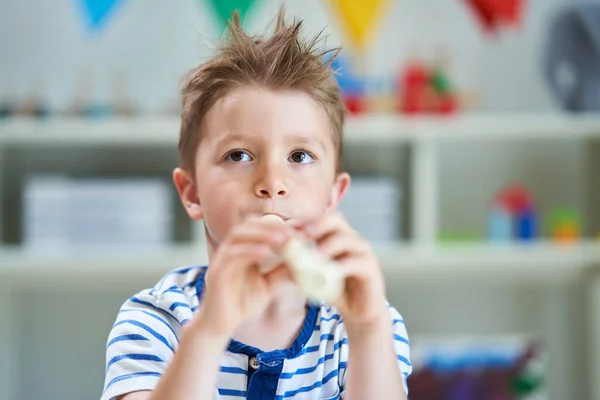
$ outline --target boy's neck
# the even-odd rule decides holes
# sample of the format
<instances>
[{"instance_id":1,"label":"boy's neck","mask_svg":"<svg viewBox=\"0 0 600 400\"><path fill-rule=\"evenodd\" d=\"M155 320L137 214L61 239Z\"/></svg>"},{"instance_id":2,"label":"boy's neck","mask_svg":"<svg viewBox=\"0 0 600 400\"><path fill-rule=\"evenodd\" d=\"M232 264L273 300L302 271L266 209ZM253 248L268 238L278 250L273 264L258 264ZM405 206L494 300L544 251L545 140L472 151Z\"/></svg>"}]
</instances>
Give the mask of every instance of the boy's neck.
<instances>
[{"instance_id":1,"label":"boy's neck","mask_svg":"<svg viewBox=\"0 0 600 400\"><path fill-rule=\"evenodd\" d=\"M286 320L289 315L304 311L306 309L307 299L295 285L291 284L284 284L279 287L276 292L274 297L264 311L253 320L256 322L267 324L272 323L276 323L279 321Z\"/></svg>"},{"instance_id":2,"label":"boy's neck","mask_svg":"<svg viewBox=\"0 0 600 400\"><path fill-rule=\"evenodd\" d=\"M264 312L252 319L246 321L239 326L233 334L233 338L245 344L259 348L264 351L271 351L289 348L297 337L304 323L306 316L306 299L297 288L285 285L280 288L275 297L267 307Z\"/></svg>"}]
</instances>

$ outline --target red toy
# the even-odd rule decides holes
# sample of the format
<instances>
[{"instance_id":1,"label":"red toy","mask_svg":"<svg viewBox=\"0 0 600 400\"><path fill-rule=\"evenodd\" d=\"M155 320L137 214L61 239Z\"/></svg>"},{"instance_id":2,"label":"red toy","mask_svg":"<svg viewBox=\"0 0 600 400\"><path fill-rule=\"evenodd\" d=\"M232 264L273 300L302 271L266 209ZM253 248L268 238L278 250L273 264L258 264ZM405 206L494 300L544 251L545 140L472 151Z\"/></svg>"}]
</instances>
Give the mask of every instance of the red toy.
<instances>
[{"instance_id":1,"label":"red toy","mask_svg":"<svg viewBox=\"0 0 600 400\"><path fill-rule=\"evenodd\" d=\"M343 100L347 110L351 115L355 115L363 113L367 110L367 103L365 97L361 94L352 95L346 94L348 95L343 95Z\"/></svg>"},{"instance_id":2,"label":"red toy","mask_svg":"<svg viewBox=\"0 0 600 400\"><path fill-rule=\"evenodd\" d=\"M522 212L528 208L532 207L532 197L530 193L523 187L515 184L507 187L499 193L496 198L496 202L503 205L509 211L516 214Z\"/></svg>"},{"instance_id":3,"label":"red toy","mask_svg":"<svg viewBox=\"0 0 600 400\"><path fill-rule=\"evenodd\" d=\"M429 81L429 71L424 65L417 61L411 61L401 75L399 84L402 91L400 98L401 102L400 107L403 112L410 114L412 114L426 111L425 91Z\"/></svg>"},{"instance_id":4,"label":"red toy","mask_svg":"<svg viewBox=\"0 0 600 400\"><path fill-rule=\"evenodd\" d=\"M512 228L514 237L522 241L527 241L535 239L539 236L539 227L538 214L531 194L523 187L519 185L513 185L507 187L498 194L494 200L494 205L504 210L509 213L512 220Z\"/></svg>"},{"instance_id":5,"label":"red toy","mask_svg":"<svg viewBox=\"0 0 600 400\"><path fill-rule=\"evenodd\" d=\"M443 67L439 66L430 66L416 60L411 60L400 75L398 81L399 87L398 110L406 114L436 113L437 114L449 114L458 110L459 106L459 102L456 94L452 87Z\"/></svg>"}]
</instances>

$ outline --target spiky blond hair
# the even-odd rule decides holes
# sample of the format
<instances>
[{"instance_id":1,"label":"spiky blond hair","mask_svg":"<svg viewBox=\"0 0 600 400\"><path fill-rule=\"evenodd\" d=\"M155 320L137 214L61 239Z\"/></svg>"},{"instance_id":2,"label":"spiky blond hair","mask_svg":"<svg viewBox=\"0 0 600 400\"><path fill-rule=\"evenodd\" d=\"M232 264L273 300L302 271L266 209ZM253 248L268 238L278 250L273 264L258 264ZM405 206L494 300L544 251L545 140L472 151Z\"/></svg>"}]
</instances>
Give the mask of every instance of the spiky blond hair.
<instances>
[{"instance_id":1,"label":"spiky blond hair","mask_svg":"<svg viewBox=\"0 0 600 400\"><path fill-rule=\"evenodd\" d=\"M279 11L275 28L273 34L268 37L251 37L243 30L238 13L234 13L228 24L225 43L210 60L194 69L189 73L181 92L182 105L180 138L178 147L180 166L193 174L195 154L201 138L201 123L203 118L214 103L235 88L246 85L257 85L275 90L294 90L301 91L311 96L327 113L331 124L333 139L337 151L336 172L342 172L342 140L345 109L331 64L340 49L325 50L320 48L322 32L306 42L301 39L302 20L289 23L285 22L285 14L283 6Z\"/></svg>"}]
</instances>

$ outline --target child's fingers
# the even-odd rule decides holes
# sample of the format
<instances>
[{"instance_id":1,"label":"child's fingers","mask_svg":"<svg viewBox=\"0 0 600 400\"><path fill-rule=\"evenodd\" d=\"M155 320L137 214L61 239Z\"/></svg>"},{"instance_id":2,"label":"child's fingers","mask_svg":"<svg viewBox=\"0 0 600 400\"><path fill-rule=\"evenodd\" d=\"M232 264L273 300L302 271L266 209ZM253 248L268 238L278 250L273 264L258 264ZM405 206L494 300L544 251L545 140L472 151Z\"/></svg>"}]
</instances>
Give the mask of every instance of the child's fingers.
<instances>
[{"instance_id":1,"label":"child's fingers","mask_svg":"<svg viewBox=\"0 0 600 400\"><path fill-rule=\"evenodd\" d=\"M266 221L255 218L253 218L234 228L232 230L228 236L227 241L232 244L250 242L265 243L274 246L281 246L290 236L289 228L283 224L272 221Z\"/></svg>"},{"instance_id":2,"label":"child's fingers","mask_svg":"<svg viewBox=\"0 0 600 400\"><path fill-rule=\"evenodd\" d=\"M353 230L342 215L338 211L325 216L322 220L305 225L302 229L310 239L317 241L317 242L332 234L337 231L344 231L353 232Z\"/></svg>"},{"instance_id":3,"label":"child's fingers","mask_svg":"<svg viewBox=\"0 0 600 400\"><path fill-rule=\"evenodd\" d=\"M266 262L273 254L271 247L267 244L255 243L239 243L241 244L224 245L215 262L218 266L217 268L209 268L207 274L207 279L211 280L220 279L227 281L244 275L245 270L249 268Z\"/></svg>"},{"instance_id":4,"label":"child's fingers","mask_svg":"<svg viewBox=\"0 0 600 400\"><path fill-rule=\"evenodd\" d=\"M368 247L364 240L363 240L352 232L346 231L338 231L327 235L317 242L317 246L318 250L329 258L336 259L345 256L359 255L365 253Z\"/></svg>"},{"instance_id":5,"label":"child's fingers","mask_svg":"<svg viewBox=\"0 0 600 400\"><path fill-rule=\"evenodd\" d=\"M291 270L283 262L264 276L270 288L272 288L283 282L293 282L294 279Z\"/></svg>"}]
</instances>

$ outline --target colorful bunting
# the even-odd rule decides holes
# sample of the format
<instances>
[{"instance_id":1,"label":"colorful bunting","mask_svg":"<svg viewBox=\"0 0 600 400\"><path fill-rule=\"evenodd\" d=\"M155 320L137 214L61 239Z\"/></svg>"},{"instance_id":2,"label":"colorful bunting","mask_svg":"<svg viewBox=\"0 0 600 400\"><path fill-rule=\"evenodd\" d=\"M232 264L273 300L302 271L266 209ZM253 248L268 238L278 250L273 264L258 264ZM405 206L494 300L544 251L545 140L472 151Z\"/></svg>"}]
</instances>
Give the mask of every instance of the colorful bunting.
<instances>
[{"instance_id":1,"label":"colorful bunting","mask_svg":"<svg viewBox=\"0 0 600 400\"><path fill-rule=\"evenodd\" d=\"M389 2L389 0L330 0L345 33L346 38L354 48L364 49L372 38L376 27L379 23L385 7Z\"/></svg>"},{"instance_id":2,"label":"colorful bunting","mask_svg":"<svg viewBox=\"0 0 600 400\"><path fill-rule=\"evenodd\" d=\"M487 32L495 32L501 24L504 24L516 26L521 24L525 0L465 0L473 10L476 16Z\"/></svg>"},{"instance_id":3,"label":"colorful bunting","mask_svg":"<svg viewBox=\"0 0 600 400\"><path fill-rule=\"evenodd\" d=\"M124 0L77 0L85 18L87 29L92 32L96 32L100 30L104 27L110 16L112 16L120 5L124 3Z\"/></svg>"},{"instance_id":4,"label":"colorful bunting","mask_svg":"<svg viewBox=\"0 0 600 400\"><path fill-rule=\"evenodd\" d=\"M234 11L239 11L240 15L240 20L243 22L249 11L256 2L256 0L208 0L208 2L215 13L218 20L219 28L221 32L225 29L227 21L229 21Z\"/></svg>"}]
</instances>

